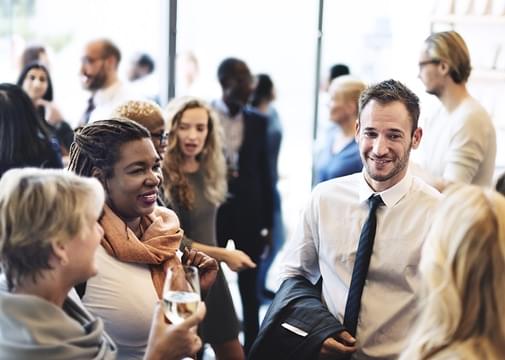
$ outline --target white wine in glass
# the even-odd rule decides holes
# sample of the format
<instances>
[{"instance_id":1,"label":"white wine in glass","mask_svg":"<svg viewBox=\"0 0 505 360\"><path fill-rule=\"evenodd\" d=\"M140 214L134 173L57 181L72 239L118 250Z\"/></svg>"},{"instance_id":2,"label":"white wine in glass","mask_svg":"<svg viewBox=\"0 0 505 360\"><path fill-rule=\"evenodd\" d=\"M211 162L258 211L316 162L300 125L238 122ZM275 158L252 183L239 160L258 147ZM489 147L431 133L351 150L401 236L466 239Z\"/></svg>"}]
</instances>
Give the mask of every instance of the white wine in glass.
<instances>
[{"instance_id":1,"label":"white wine in glass","mask_svg":"<svg viewBox=\"0 0 505 360\"><path fill-rule=\"evenodd\" d=\"M163 293L163 302L165 315L170 322L174 324L178 324L184 321L188 317L196 312L200 301L200 290L198 270L195 266L187 266L179 265L167 270Z\"/></svg>"}]
</instances>

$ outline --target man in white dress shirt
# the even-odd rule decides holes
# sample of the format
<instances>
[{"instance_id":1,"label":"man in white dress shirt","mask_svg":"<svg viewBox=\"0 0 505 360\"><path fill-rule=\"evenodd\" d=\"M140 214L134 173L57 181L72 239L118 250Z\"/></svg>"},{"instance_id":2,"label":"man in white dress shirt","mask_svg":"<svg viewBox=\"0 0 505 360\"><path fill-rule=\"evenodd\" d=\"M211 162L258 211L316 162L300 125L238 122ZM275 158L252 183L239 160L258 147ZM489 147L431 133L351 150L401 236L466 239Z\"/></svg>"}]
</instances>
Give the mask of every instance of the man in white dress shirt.
<instances>
[{"instance_id":1,"label":"man in white dress shirt","mask_svg":"<svg viewBox=\"0 0 505 360\"><path fill-rule=\"evenodd\" d=\"M105 39L98 39L90 42L85 46L84 53L81 59L81 80L83 88L90 91L91 95L79 124L82 125L99 120L109 119L116 107L129 100L139 100L139 96L122 82L118 77L118 68L121 58L121 54L119 48L109 40Z\"/></svg>"},{"instance_id":2,"label":"man in white dress shirt","mask_svg":"<svg viewBox=\"0 0 505 360\"><path fill-rule=\"evenodd\" d=\"M438 113L425 128L425 140L420 150L424 156L423 166L430 176L425 179L441 191L451 182L460 182L484 186L491 186L495 168L496 146L496 139L495 128L489 115L479 102L472 97L466 88L466 84L471 72L470 58L468 49L462 37L456 31L447 31L432 34L426 39L419 60L419 77L424 84L427 92L437 97L440 101L442 106Z\"/></svg>"},{"instance_id":3,"label":"man in white dress shirt","mask_svg":"<svg viewBox=\"0 0 505 360\"><path fill-rule=\"evenodd\" d=\"M321 183L315 188L292 239L288 244L282 273L283 279L301 275L314 284L322 277L322 298L329 311L340 323L344 323L344 316L361 230L368 214L367 200L374 194L380 194L383 204L376 212L377 220L376 232L366 280L361 298L361 304L355 337L346 329L325 340L320 351L321 358L386 359L396 359L404 346L408 331L415 319L417 294L419 283L418 265L425 235L430 225L433 211L441 195L422 181L410 175L408 168L410 150L418 147L423 131L417 126L419 114L419 99L407 88L395 80L388 80L371 87L361 95L356 137L364 167L363 172Z\"/></svg>"}]
</instances>

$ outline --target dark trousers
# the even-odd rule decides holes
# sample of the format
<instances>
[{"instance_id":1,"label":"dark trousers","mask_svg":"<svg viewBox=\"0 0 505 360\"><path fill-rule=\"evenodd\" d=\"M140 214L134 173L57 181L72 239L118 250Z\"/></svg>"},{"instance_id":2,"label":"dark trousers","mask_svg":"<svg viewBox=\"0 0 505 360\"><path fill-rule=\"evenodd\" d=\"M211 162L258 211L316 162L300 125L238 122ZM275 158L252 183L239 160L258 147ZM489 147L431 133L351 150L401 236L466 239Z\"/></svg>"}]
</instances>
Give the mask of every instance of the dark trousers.
<instances>
[{"instance_id":1,"label":"dark trousers","mask_svg":"<svg viewBox=\"0 0 505 360\"><path fill-rule=\"evenodd\" d=\"M258 318L259 310L259 301L256 290L257 286L258 268L245 270L238 273L238 284L242 302L243 310L243 320L244 342L244 350L246 355L256 338L259 330L259 322Z\"/></svg>"}]
</instances>

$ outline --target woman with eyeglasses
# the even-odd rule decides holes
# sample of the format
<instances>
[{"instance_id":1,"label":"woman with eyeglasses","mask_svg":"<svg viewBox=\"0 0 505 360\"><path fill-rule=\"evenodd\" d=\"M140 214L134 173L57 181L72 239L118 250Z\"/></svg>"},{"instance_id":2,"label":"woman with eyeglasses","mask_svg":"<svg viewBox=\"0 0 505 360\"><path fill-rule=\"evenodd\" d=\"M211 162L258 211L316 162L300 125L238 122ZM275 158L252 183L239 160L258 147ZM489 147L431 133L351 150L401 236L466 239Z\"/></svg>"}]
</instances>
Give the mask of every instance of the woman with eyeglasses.
<instances>
[{"instance_id":1,"label":"woman with eyeglasses","mask_svg":"<svg viewBox=\"0 0 505 360\"><path fill-rule=\"evenodd\" d=\"M122 104L114 110L114 116L130 119L146 127L150 133L153 143L162 161L167 147L167 142L168 136L166 129L164 117L161 108L155 103L151 101L137 100L132 100Z\"/></svg>"},{"instance_id":2,"label":"woman with eyeglasses","mask_svg":"<svg viewBox=\"0 0 505 360\"><path fill-rule=\"evenodd\" d=\"M164 176L165 201L172 206L180 218L186 237L192 240L192 247L204 252L220 261L224 261L234 272L255 267L255 263L243 251L218 248L216 238L216 215L218 206L224 201L227 191L225 158L222 151L221 128L217 114L202 100L192 97L183 97L172 101L167 108L170 127L168 145L162 167ZM215 284L209 292L206 302L208 313L201 327L203 341L211 344L218 359L243 359L244 355L242 347L238 339L239 327L230 293L223 272L219 270Z\"/></svg>"}]
</instances>

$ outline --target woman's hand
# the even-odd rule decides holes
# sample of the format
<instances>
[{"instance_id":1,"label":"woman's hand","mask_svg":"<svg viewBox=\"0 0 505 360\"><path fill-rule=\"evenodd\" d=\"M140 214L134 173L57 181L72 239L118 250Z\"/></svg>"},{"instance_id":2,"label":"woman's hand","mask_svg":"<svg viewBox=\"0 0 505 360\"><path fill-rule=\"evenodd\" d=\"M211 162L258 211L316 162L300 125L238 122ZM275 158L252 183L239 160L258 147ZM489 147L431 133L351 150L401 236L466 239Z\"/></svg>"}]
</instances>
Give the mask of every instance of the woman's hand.
<instances>
[{"instance_id":1,"label":"woman's hand","mask_svg":"<svg viewBox=\"0 0 505 360\"><path fill-rule=\"evenodd\" d=\"M45 120L50 124L54 126L58 125L63 119L62 115L58 108L52 102L42 99L38 99L35 104L37 106L43 106L45 109L45 115L46 119Z\"/></svg>"},{"instance_id":2,"label":"woman's hand","mask_svg":"<svg viewBox=\"0 0 505 360\"><path fill-rule=\"evenodd\" d=\"M147 348L144 358L146 360L159 360L163 359L176 360L193 355L202 347L202 342L196 333L196 327L204 318L206 310L204 302L200 302L196 313L187 318L181 323L177 325L169 324L165 319L164 312L159 302L155 309L150 331Z\"/></svg>"},{"instance_id":3,"label":"woman's hand","mask_svg":"<svg viewBox=\"0 0 505 360\"><path fill-rule=\"evenodd\" d=\"M195 249L187 250L189 249L185 247L181 261L183 265L189 265L196 266L199 270L200 282L200 286L203 293L207 292L214 282L215 281L218 269L218 264L216 260L202 252Z\"/></svg>"},{"instance_id":4,"label":"woman's hand","mask_svg":"<svg viewBox=\"0 0 505 360\"><path fill-rule=\"evenodd\" d=\"M228 266L232 271L238 272L242 270L254 268L257 266L247 254L240 250L231 250L226 249L223 253L223 260Z\"/></svg>"}]
</instances>

